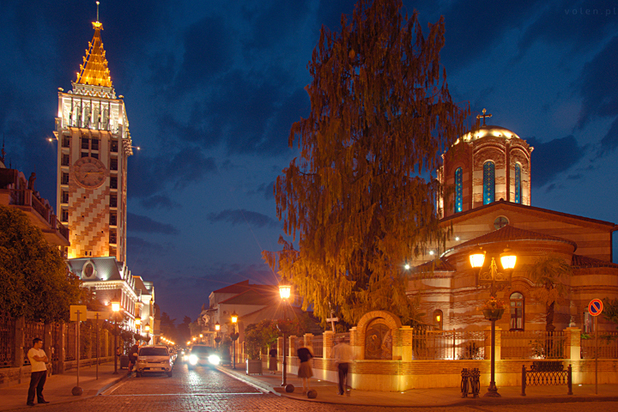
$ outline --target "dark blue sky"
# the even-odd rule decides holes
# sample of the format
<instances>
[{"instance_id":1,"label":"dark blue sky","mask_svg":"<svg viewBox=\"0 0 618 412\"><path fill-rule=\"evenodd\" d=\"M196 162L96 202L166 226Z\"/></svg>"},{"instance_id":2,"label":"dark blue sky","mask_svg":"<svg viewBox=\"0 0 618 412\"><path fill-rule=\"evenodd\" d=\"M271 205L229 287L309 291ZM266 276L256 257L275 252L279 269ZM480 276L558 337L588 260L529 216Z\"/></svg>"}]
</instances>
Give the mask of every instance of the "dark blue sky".
<instances>
[{"instance_id":1,"label":"dark blue sky","mask_svg":"<svg viewBox=\"0 0 618 412\"><path fill-rule=\"evenodd\" d=\"M261 250L280 250L277 240L283 229L276 216L271 184L295 154L286 145L291 124L309 113L309 100L303 88L311 81L307 68L322 25L339 30L341 14L352 14L355 1L250 0L218 1L152 0L148 2L101 0L100 19L104 27L102 36L116 93L125 96L133 142L144 149L129 159L129 216L128 263L133 273L155 282L156 298L162 309L181 321L184 314L194 318L212 290L248 278L253 282L274 283L277 279L260 257ZM409 15L417 8L424 27L444 14L446 25L446 45L441 55L454 101L469 102L475 115L485 107L494 116L487 122L509 128L534 146L532 169L532 205L617 223L618 182L616 178L618 155L618 5L613 1L521 1L511 2L481 1L403 1ZM78 0L47 1L7 2L0 16L0 130L5 140L7 163L27 174L37 171L37 189L55 205L55 148L44 140L52 135L57 107L57 87L69 90L93 34L91 23L96 19L95 1Z\"/></svg>"}]
</instances>

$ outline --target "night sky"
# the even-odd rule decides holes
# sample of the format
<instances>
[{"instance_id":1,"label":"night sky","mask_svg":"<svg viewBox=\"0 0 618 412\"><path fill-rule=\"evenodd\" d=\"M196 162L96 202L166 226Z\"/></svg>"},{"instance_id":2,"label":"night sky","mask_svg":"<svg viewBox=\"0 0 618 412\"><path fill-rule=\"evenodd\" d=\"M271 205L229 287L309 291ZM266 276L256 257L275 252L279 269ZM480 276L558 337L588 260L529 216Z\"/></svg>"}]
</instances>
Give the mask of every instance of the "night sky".
<instances>
[{"instance_id":1,"label":"night sky","mask_svg":"<svg viewBox=\"0 0 618 412\"><path fill-rule=\"evenodd\" d=\"M287 147L290 125L309 113L310 103L304 88L311 80L307 68L322 25L338 31L342 12L351 16L355 2L330 0L136 1L101 0L99 20L103 23L102 37L116 94L124 95L134 144L143 148L129 159L128 247L127 262L133 274L155 282L156 299L161 308L180 323L184 314L194 319L211 291L248 278L253 283L276 283L276 277L261 258L261 250L280 250L277 240L282 233L282 223L277 220L272 188L275 178L297 153ZM446 44L441 56L454 102L469 103L475 116L485 107L493 116L487 123L507 127L536 148L532 155L532 206L618 223L618 184L616 179L618 152L618 3L614 1L403 1L406 12L419 11L423 27L445 16ZM95 0L30 1L4 1L0 21L0 131L5 139L6 164L25 173L37 172L36 189L55 206L56 144L45 139L53 136L58 86L69 91L93 33L91 22L96 20Z\"/></svg>"}]
</instances>

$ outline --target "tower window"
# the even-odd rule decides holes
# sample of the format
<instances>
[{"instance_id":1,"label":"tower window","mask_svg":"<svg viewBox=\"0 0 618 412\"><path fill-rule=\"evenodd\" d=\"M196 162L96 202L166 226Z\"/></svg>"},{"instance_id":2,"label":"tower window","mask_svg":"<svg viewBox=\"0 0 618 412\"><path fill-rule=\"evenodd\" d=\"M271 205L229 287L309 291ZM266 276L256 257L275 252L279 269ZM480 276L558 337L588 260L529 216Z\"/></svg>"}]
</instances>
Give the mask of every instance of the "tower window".
<instances>
[{"instance_id":1,"label":"tower window","mask_svg":"<svg viewBox=\"0 0 618 412\"><path fill-rule=\"evenodd\" d=\"M68 210L66 209L62 209L61 214L61 221L64 223L68 222L68 216L69 218Z\"/></svg>"},{"instance_id":2,"label":"tower window","mask_svg":"<svg viewBox=\"0 0 618 412\"><path fill-rule=\"evenodd\" d=\"M62 191L62 203L68 204L69 199L69 195L68 191Z\"/></svg>"},{"instance_id":3,"label":"tower window","mask_svg":"<svg viewBox=\"0 0 618 412\"><path fill-rule=\"evenodd\" d=\"M61 180L61 184L66 185L70 184L69 183L69 174L65 172L62 172Z\"/></svg>"},{"instance_id":4,"label":"tower window","mask_svg":"<svg viewBox=\"0 0 618 412\"><path fill-rule=\"evenodd\" d=\"M486 205L494 202L495 196L495 164L491 161L489 161L484 164L483 169L483 204Z\"/></svg>"},{"instance_id":5,"label":"tower window","mask_svg":"<svg viewBox=\"0 0 618 412\"><path fill-rule=\"evenodd\" d=\"M63 136L62 141L62 147L70 148L71 144L71 137L69 136Z\"/></svg>"},{"instance_id":6,"label":"tower window","mask_svg":"<svg viewBox=\"0 0 618 412\"><path fill-rule=\"evenodd\" d=\"M455 174L455 213L463 211L463 197L462 176L463 172L461 167L456 169Z\"/></svg>"},{"instance_id":7,"label":"tower window","mask_svg":"<svg viewBox=\"0 0 618 412\"><path fill-rule=\"evenodd\" d=\"M86 138L82 138L82 149L89 149L90 147L90 139Z\"/></svg>"},{"instance_id":8,"label":"tower window","mask_svg":"<svg viewBox=\"0 0 618 412\"><path fill-rule=\"evenodd\" d=\"M117 243L116 232L115 230L111 230L110 232L109 239L109 243L111 244L115 244Z\"/></svg>"},{"instance_id":9,"label":"tower window","mask_svg":"<svg viewBox=\"0 0 618 412\"><path fill-rule=\"evenodd\" d=\"M88 157L89 153L87 152L81 152L81 156L82 158L84 157Z\"/></svg>"},{"instance_id":10,"label":"tower window","mask_svg":"<svg viewBox=\"0 0 618 412\"><path fill-rule=\"evenodd\" d=\"M117 189L117 177L115 176L111 177L110 178L110 188L115 189Z\"/></svg>"},{"instance_id":11,"label":"tower window","mask_svg":"<svg viewBox=\"0 0 618 412\"><path fill-rule=\"evenodd\" d=\"M521 165L518 163L516 163L515 166L515 203L521 203Z\"/></svg>"},{"instance_id":12,"label":"tower window","mask_svg":"<svg viewBox=\"0 0 618 412\"><path fill-rule=\"evenodd\" d=\"M110 161L110 170L118 170L118 162L117 158L111 158Z\"/></svg>"},{"instance_id":13,"label":"tower window","mask_svg":"<svg viewBox=\"0 0 618 412\"><path fill-rule=\"evenodd\" d=\"M92 152L90 155L92 158L98 159L99 158L99 154L97 153Z\"/></svg>"},{"instance_id":14,"label":"tower window","mask_svg":"<svg viewBox=\"0 0 618 412\"><path fill-rule=\"evenodd\" d=\"M69 166L69 155L67 154L62 154L61 161L61 165L64 166Z\"/></svg>"},{"instance_id":15,"label":"tower window","mask_svg":"<svg viewBox=\"0 0 618 412\"><path fill-rule=\"evenodd\" d=\"M110 151L113 153L117 153L118 151L118 141L116 140L112 140L111 142Z\"/></svg>"},{"instance_id":16,"label":"tower window","mask_svg":"<svg viewBox=\"0 0 618 412\"><path fill-rule=\"evenodd\" d=\"M524 298L522 294L518 292L515 292L510 295L510 330L524 330Z\"/></svg>"},{"instance_id":17,"label":"tower window","mask_svg":"<svg viewBox=\"0 0 618 412\"><path fill-rule=\"evenodd\" d=\"M115 195L110 195L110 207L116 208L117 206L117 196Z\"/></svg>"},{"instance_id":18,"label":"tower window","mask_svg":"<svg viewBox=\"0 0 618 412\"><path fill-rule=\"evenodd\" d=\"M117 222L117 217L116 213L110 213L109 225L116 226Z\"/></svg>"},{"instance_id":19,"label":"tower window","mask_svg":"<svg viewBox=\"0 0 618 412\"><path fill-rule=\"evenodd\" d=\"M91 149L94 150L99 150L99 139L93 138L91 144Z\"/></svg>"}]
</instances>

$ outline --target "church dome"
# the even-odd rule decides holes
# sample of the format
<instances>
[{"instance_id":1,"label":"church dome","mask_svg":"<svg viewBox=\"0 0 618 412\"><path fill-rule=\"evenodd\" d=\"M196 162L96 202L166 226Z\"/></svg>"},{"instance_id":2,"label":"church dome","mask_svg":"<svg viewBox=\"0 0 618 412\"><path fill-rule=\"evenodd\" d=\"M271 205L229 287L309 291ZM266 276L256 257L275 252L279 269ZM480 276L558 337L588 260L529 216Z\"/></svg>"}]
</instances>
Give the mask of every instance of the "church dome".
<instances>
[{"instance_id":1,"label":"church dome","mask_svg":"<svg viewBox=\"0 0 618 412\"><path fill-rule=\"evenodd\" d=\"M464 142L468 142L480 139L486 137L492 137L510 139L520 139L520 137L516 134L510 130L503 127L491 125L484 125L479 127L479 128L465 134L461 138Z\"/></svg>"}]
</instances>

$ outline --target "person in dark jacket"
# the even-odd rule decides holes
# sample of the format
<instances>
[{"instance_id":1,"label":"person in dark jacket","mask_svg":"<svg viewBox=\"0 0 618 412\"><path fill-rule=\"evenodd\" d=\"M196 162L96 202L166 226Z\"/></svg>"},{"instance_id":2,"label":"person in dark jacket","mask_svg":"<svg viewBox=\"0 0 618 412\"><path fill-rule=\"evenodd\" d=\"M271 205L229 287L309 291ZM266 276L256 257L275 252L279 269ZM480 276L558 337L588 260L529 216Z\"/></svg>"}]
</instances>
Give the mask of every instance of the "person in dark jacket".
<instances>
[{"instance_id":1,"label":"person in dark jacket","mask_svg":"<svg viewBox=\"0 0 618 412\"><path fill-rule=\"evenodd\" d=\"M311 359L314 357L310 349L306 347L302 347L297 350L297 355L300 361L300 365L298 371L298 377L303 379L303 394L307 394L310 389L309 384L309 380L313 375L311 363Z\"/></svg>"},{"instance_id":2,"label":"person in dark jacket","mask_svg":"<svg viewBox=\"0 0 618 412\"><path fill-rule=\"evenodd\" d=\"M277 350L276 348L272 348L269 352L269 358L270 356L269 363L269 371L271 371L274 375L277 371Z\"/></svg>"},{"instance_id":3,"label":"person in dark jacket","mask_svg":"<svg viewBox=\"0 0 618 412\"><path fill-rule=\"evenodd\" d=\"M139 349L139 347L137 343L130 348L128 356L129 360L128 372L129 376L132 372L132 370L135 365L137 361Z\"/></svg>"}]
</instances>

